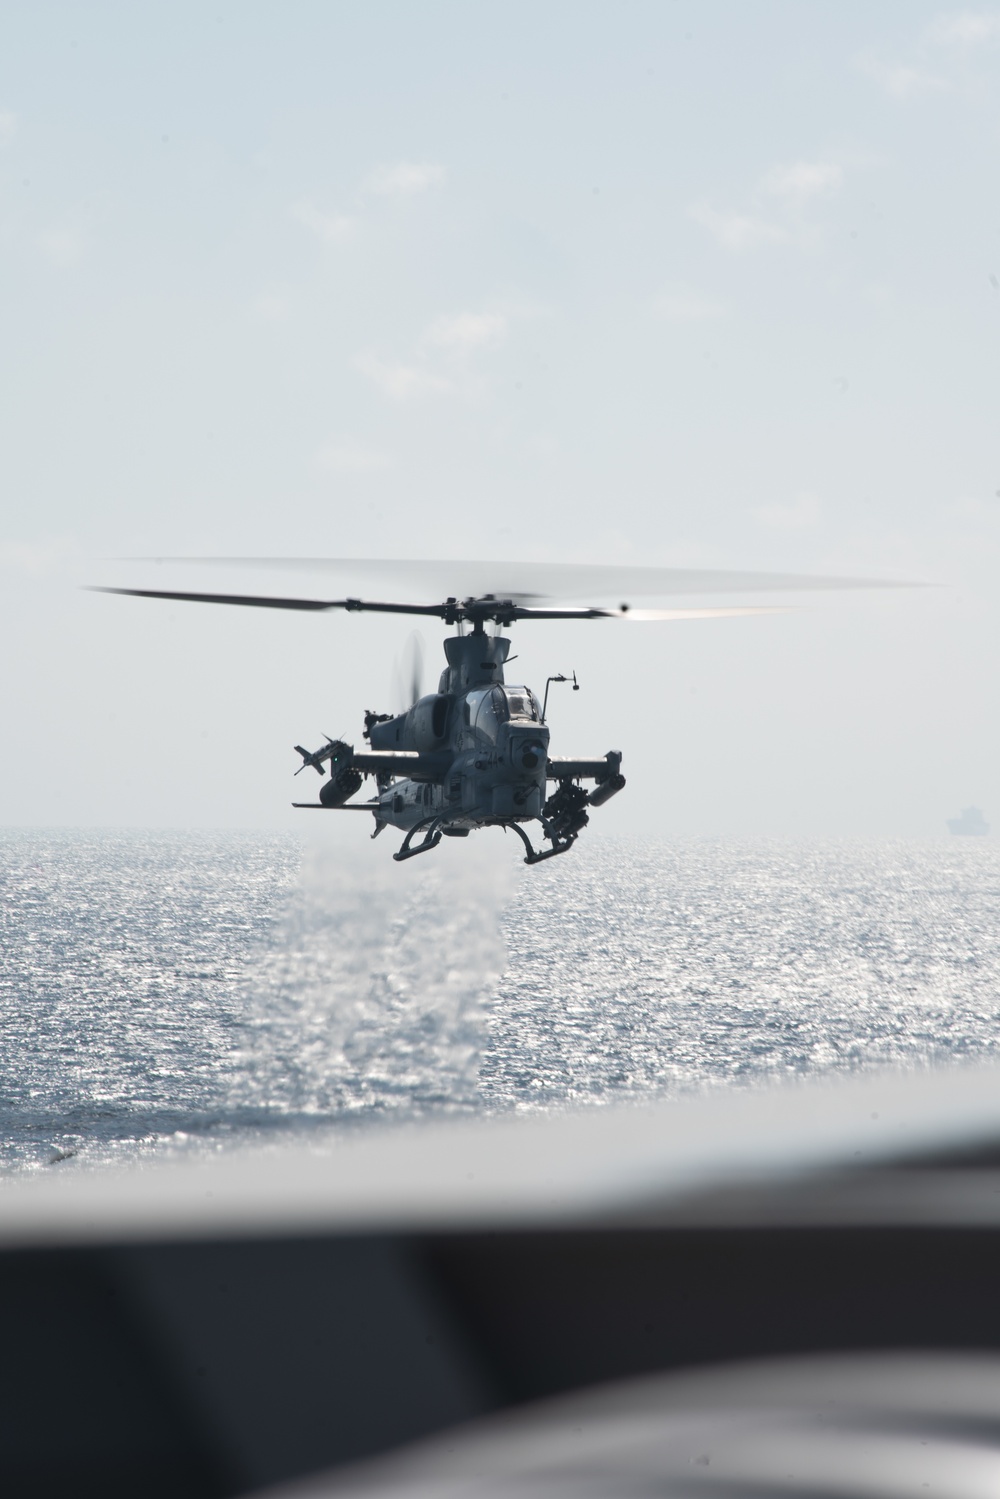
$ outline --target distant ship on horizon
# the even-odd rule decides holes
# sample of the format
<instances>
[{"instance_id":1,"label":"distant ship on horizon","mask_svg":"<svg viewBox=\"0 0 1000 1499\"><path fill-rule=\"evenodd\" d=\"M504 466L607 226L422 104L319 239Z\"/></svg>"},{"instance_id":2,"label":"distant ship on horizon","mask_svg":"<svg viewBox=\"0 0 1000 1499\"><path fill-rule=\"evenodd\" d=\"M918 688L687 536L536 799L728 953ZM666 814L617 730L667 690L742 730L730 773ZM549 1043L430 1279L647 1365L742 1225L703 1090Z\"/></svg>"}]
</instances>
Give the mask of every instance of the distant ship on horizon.
<instances>
[{"instance_id":1,"label":"distant ship on horizon","mask_svg":"<svg viewBox=\"0 0 1000 1499\"><path fill-rule=\"evenodd\" d=\"M948 831L955 835L985 835L989 833L990 828L979 808L971 806L963 809L960 817L947 820Z\"/></svg>"}]
</instances>

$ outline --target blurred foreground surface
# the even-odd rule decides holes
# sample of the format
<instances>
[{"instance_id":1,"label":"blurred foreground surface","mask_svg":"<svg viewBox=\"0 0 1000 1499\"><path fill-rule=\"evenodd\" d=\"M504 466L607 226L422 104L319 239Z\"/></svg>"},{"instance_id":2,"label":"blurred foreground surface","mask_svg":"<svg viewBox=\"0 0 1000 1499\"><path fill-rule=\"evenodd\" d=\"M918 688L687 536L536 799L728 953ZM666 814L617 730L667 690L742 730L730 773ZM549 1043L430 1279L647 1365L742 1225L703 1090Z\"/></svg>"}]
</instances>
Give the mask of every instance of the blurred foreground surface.
<instances>
[{"instance_id":1,"label":"blurred foreground surface","mask_svg":"<svg viewBox=\"0 0 1000 1499\"><path fill-rule=\"evenodd\" d=\"M335 1150L270 1149L148 1164L144 1169L9 1178L0 1197L0 1306L5 1342L0 1409L0 1484L6 1494L235 1495L302 1478L301 1495L600 1495L912 1495L924 1489L977 1499L1000 1492L1000 1071L986 1067L804 1083L576 1115L421 1123L358 1134Z\"/></svg>"}]
</instances>

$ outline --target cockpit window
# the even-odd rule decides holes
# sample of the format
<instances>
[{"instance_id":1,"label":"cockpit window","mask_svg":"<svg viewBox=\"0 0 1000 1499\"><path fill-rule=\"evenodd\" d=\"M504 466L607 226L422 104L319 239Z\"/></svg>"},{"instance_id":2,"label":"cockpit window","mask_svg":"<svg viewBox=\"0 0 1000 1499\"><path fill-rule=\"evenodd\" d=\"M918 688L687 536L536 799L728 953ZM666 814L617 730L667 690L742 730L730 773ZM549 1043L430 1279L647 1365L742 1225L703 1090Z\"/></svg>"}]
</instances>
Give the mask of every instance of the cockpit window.
<instances>
[{"instance_id":1,"label":"cockpit window","mask_svg":"<svg viewBox=\"0 0 1000 1499\"><path fill-rule=\"evenodd\" d=\"M511 718L529 719L536 722L540 720L540 710L537 700L527 687L506 687L505 693L508 710Z\"/></svg>"},{"instance_id":2,"label":"cockpit window","mask_svg":"<svg viewBox=\"0 0 1000 1499\"><path fill-rule=\"evenodd\" d=\"M467 699L467 709L474 724L477 737L495 744L500 720L506 717L506 705L503 704L503 713L498 715L496 701L497 688L486 688L469 693Z\"/></svg>"},{"instance_id":3,"label":"cockpit window","mask_svg":"<svg viewBox=\"0 0 1000 1499\"><path fill-rule=\"evenodd\" d=\"M495 687L471 691L466 697L465 711L470 717L466 720L474 723L477 737L495 744L500 726L509 719L534 722L540 722L541 715L538 701L527 687Z\"/></svg>"}]
</instances>

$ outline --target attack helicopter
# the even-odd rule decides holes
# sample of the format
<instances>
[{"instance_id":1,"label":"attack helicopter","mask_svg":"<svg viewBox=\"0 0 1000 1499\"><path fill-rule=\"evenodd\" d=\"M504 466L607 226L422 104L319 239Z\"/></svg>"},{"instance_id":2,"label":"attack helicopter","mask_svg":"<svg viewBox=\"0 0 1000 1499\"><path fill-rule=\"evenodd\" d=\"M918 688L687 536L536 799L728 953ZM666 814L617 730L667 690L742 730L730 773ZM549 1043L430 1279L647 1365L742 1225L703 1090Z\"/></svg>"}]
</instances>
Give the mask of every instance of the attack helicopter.
<instances>
[{"instance_id":1,"label":"attack helicopter","mask_svg":"<svg viewBox=\"0 0 1000 1499\"><path fill-rule=\"evenodd\" d=\"M314 752L295 744L302 761L295 774L311 768L325 778L316 802L293 802L295 808L368 813L374 817L373 839L391 825L405 835L393 857L398 863L435 849L444 837L463 838L476 829L495 826L514 832L525 845L525 863L535 865L569 851L589 822L590 814L625 788L621 751L611 750L597 759L552 756L546 715L550 684L568 680L563 673L548 678L542 703L529 686L508 684L504 673L512 642L500 632L518 622L549 620L671 620L786 612L772 605L698 608L635 608L630 605L563 607L551 604L553 572L562 596L641 596L730 591L758 591L904 586L875 580L651 568L615 568L571 564L556 568L528 563L435 563L292 559L172 558L153 561L233 563L362 572L410 582L436 574L470 582L476 590L427 603L387 602L354 597L315 599L104 586L93 591L145 598L304 611L374 612L437 618L456 632L443 641L446 664L435 693L420 695L400 714L365 711L363 735L367 750L331 736ZM370 776L376 793L367 800L353 801ZM536 848L525 828L539 823L543 846ZM483 584L504 579L518 586L487 589Z\"/></svg>"}]
</instances>

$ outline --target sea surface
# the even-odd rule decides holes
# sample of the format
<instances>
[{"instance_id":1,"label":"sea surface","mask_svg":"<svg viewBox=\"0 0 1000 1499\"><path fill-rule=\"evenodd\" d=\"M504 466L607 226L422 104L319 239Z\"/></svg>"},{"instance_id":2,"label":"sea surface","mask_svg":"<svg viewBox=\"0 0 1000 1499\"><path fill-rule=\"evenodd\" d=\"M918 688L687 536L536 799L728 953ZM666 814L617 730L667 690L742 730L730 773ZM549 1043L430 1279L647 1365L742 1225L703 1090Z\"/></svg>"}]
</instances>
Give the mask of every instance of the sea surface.
<instances>
[{"instance_id":1,"label":"sea surface","mask_svg":"<svg viewBox=\"0 0 1000 1499\"><path fill-rule=\"evenodd\" d=\"M786 1074L847 1072L893 1063L922 1067L1000 1050L1000 849L989 839L815 843L615 840L588 833L568 856L529 870L498 831L443 844L433 855L396 866L384 842L349 850L274 834L0 831L0 1171L57 1170L290 1137L316 1140L390 1117L551 1109L676 1095L687 1090L748 1084Z\"/></svg>"}]
</instances>

